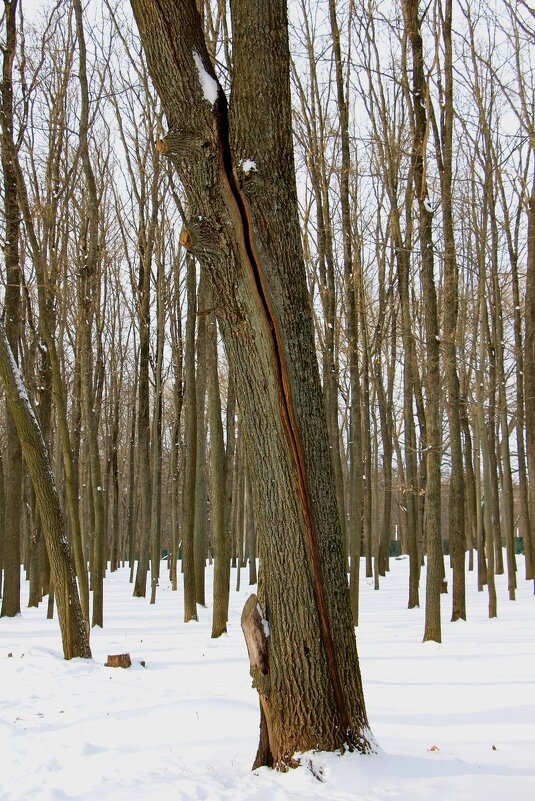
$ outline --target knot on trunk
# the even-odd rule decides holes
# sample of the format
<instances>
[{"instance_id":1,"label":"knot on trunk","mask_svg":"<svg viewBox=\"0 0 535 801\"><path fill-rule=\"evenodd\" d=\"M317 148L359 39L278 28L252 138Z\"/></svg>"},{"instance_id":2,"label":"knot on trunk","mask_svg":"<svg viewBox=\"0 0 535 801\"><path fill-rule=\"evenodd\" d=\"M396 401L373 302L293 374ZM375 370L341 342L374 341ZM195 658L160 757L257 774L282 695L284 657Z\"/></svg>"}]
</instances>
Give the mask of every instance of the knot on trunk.
<instances>
[{"instance_id":1,"label":"knot on trunk","mask_svg":"<svg viewBox=\"0 0 535 801\"><path fill-rule=\"evenodd\" d=\"M208 219L199 216L189 220L180 233L180 244L187 250L195 255L205 256L216 255L220 255L222 250L222 245L220 233Z\"/></svg>"},{"instance_id":2,"label":"knot on trunk","mask_svg":"<svg viewBox=\"0 0 535 801\"><path fill-rule=\"evenodd\" d=\"M265 183L258 171L256 166L256 162L245 159L238 162L233 171L235 181L241 192L243 192L247 198L251 200L257 198L265 188Z\"/></svg>"}]
</instances>

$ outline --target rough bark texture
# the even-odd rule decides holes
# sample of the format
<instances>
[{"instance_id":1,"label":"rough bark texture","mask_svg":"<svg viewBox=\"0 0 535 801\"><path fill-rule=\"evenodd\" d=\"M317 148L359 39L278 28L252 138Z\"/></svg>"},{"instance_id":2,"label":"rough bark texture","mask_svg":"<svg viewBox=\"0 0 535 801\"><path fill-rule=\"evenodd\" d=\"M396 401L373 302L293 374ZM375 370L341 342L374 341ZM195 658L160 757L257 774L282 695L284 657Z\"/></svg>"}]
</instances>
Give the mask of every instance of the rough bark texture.
<instances>
[{"instance_id":1,"label":"rough bark texture","mask_svg":"<svg viewBox=\"0 0 535 801\"><path fill-rule=\"evenodd\" d=\"M76 569L84 617L89 626L89 591L86 560L84 555L80 520L78 476L77 469L76 436L71 438L68 421L65 388L63 382L62 369L54 334L56 323L56 299L54 293L55 283L53 266L48 264L46 254L39 242L24 177L16 154L13 161L16 176L18 197L37 280L39 315L39 329L50 363L52 386L57 426L63 459L65 496L70 535L73 545ZM73 421L73 430L78 431Z\"/></svg>"},{"instance_id":2,"label":"rough bark texture","mask_svg":"<svg viewBox=\"0 0 535 801\"><path fill-rule=\"evenodd\" d=\"M154 372L154 404L152 426L152 445L151 452L152 474L151 497L150 536L151 562L151 604L155 604L157 587L160 574L161 542L162 469L162 428L163 406L162 375L163 365L165 326L163 261L158 258L157 279L157 329L156 362Z\"/></svg>"},{"instance_id":3,"label":"rough bark texture","mask_svg":"<svg viewBox=\"0 0 535 801\"><path fill-rule=\"evenodd\" d=\"M4 472L2 456L0 452L0 597L2 597L3 575L3 550L4 536L5 514L4 480Z\"/></svg>"},{"instance_id":4,"label":"rough bark texture","mask_svg":"<svg viewBox=\"0 0 535 801\"><path fill-rule=\"evenodd\" d=\"M526 444L528 472L529 478L528 484L529 490L529 527L527 535L530 539L531 574L535 579L535 179L534 179L528 204L528 234L525 312L524 374L525 401Z\"/></svg>"},{"instance_id":5,"label":"rough bark texture","mask_svg":"<svg viewBox=\"0 0 535 801\"><path fill-rule=\"evenodd\" d=\"M89 149L89 90L85 38L84 33L81 0L73 0L79 51L79 74L81 105L80 110L79 149L84 172L87 201L86 215L87 221L87 234L83 237L81 252L83 262L80 267L79 310L79 323L82 405L89 458L94 512L94 551L92 577L93 598L92 625L103 627L103 582L105 569L104 552L106 535L105 530L104 499L103 494L98 432L98 417L96 413L95 390L93 386L93 345L91 333L91 324L95 315L97 270L99 261L99 201Z\"/></svg>"},{"instance_id":6,"label":"rough bark texture","mask_svg":"<svg viewBox=\"0 0 535 801\"><path fill-rule=\"evenodd\" d=\"M150 279L154 240L153 232L155 224L156 209L154 201L151 205L151 220L146 226L146 231L141 221L138 234L139 266L137 293L137 303L140 331L138 404L137 418L138 432L138 460L139 492L141 500L139 554L133 593L134 597L146 597L146 583L149 561L149 543L151 512L150 440L150 384L149 377L150 355ZM155 171L151 188L151 198L155 192L156 171Z\"/></svg>"},{"instance_id":7,"label":"rough bark texture","mask_svg":"<svg viewBox=\"0 0 535 801\"><path fill-rule=\"evenodd\" d=\"M194 541L195 592L197 605L206 606L205 591L205 574L208 538L207 496L206 451L206 372L207 368L206 357L206 330L207 286L205 278L201 275L198 292L197 315L196 359L195 398L197 421L195 490Z\"/></svg>"},{"instance_id":8,"label":"rough bark texture","mask_svg":"<svg viewBox=\"0 0 535 801\"><path fill-rule=\"evenodd\" d=\"M11 349L17 362L20 321L20 276L19 253L20 213L18 202L11 144L13 140L13 97L12 72L16 49L16 12L18 0L4 1L6 36L3 53L1 96L1 153L3 181L5 232L4 256L6 273L4 305L5 313L5 332ZM12 617L20 613L20 542L22 495L22 454L15 423L8 407L6 415L7 463L9 467L5 474L5 528L3 550L4 582L1 616Z\"/></svg>"},{"instance_id":9,"label":"rough bark texture","mask_svg":"<svg viewBox=\"0 0 535 801\"><path fill-rule=\"evenodd\" d=\"M523 338L523 315L521 311L518 266L518 237L511 234L512 225L505 228L509 232L507 237L511 271L514 314L514 335L516 359L516 422L515 426L516 432L518 473L519 513L519 523L520 535L524 537L526 579L535 578L535 571L534 556L531 541L532 537L529 508L525 436L524 367ZM507 209L507 201L504 196L504 190L503 181L500 181L500 191L502 195L502 208ZM519 203L516 219L515 232L519 230L518 221L523 211ZM535 255L535 225L532 236L532 249Z\"/></svg>"},{"instance_id":10,"label":"rough bark texture","mask_svg":"<svg viewBox=\"0 0 535 801\"><path fill-rule=\"evenodd\" d=\"M415 188L419 209L419 235L421 251L421 271L425 318L426 360L426 406L425 410L426 430L426 455L425 529L427 554L426 599L426 616L424 640L441 640L440 605L440 593L442 584L443 564L440 524L441 476L440 472L441 452L440 408L440 390L439 333L434 268L432 222L432 212L428 200L426 176L426 144L428 132L428 122L425 101L427 91L424 72L423 47L418 11L420 0L404 0L403 4L406 32L410 45L412 57L412 90L413 138L411 158Z\"/></svg>"},{"instance_id":11,"label":"rough bark texture","mask_svg":"<svg viewBox=\"0 0 535 801\"><path fill-rule=\"evenodd\" d=\"M235 373L261 547L263 615L269 622L269 674L265 690L270 712L269 744L260 761L283 767L291 763L294 752L314 748L331 750L347 746L365 752L371 749L348 599L343 549L300 242L292 147L286 3L232 4L234 65L231 120L224 94L216 84L194 3L132 1L151 72L168 118L170 136L160 145L173 159L186 190L191 219L181 238L207 268L229 359ZM242 172L239 162L254 158L257 171Z\"/></svg>"},{"instance_id":12,"label":"rough bark texture","mask_svg":"<svg viewBox=\"0 0 535 801\"><path fill-rule=\"evenodd\" d=\"M184 576L184 621L197 620L194 551L195 499L196 483L197 423L195 362L196 295L195 263L192 257L187 256L187 297L188 309L186 325L185 378L186 385L185 392L185 450L187 457L184 478L182 548L182 565Z\"/></svg>"},{"instance_id":13,"label":"rough bark texture","mask_svg":"<svg viewBox=\"0 0 535 801\"><path fill-rule=\"evenodd\" d=\"M441 120L442 148L441 178L441 192L445 249L444 258L444 288L443 345L447 395L447 410L449 426L451 459L451 474L449 498L449 537L453 572L452 621L466 618L465 587L465 557L466 545L464 511L465 500L460 408L460 389L457 368L457 349L456 344L458 308L458 272L455 246L452 195L453 173L453 129L454 113L453 90L452 19L452 0L446 0L443 24L443 36L445 52L445 93Z\"/></svg>"},{"instance_id":14,"label":"rough bark texture","mask_svg":"<svg viewBox=\"0 0 535 801\"><path fill-rule=\"evenodd\" d=\"M207 329L207 368L208 412L210 431L210 493L215 567L214 568L212 637L218 637L227 630L227 625L230 583L230 534L227 521L225 490L226 477L224 441L217 362L217 331L215 318L210 314Z\"/></svg>"}]
</instances>

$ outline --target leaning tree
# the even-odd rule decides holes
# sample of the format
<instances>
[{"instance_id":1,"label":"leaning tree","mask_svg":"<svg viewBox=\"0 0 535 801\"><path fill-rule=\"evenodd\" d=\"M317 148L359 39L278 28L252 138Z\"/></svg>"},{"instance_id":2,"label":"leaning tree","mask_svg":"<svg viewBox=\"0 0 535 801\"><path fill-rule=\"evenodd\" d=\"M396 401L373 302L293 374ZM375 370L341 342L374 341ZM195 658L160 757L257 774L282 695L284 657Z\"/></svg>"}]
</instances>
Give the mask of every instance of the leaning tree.
<instances>
[{"instance_id":1,"label":"leaning tree","mask_svg":"<svg viewBox=\"0 0 535 801\"><path fill-rule=\"evenodd\" d=\"M10 300L7 296L4 300L6 323L0 322L0 381L4 387L10 439L16 438L31 478L51 569L51 575L56 597L65 659L74 657L91 658L91 652L78 592L71 549L67 536L60 501L50 463L49 455L36 417L30 404L12 346L13 318L17 319ZM19 273L20 265L18 243L21 212L17 185L19 169L13 133L12 67L16 51L16 20L17 0L4 3L6 31L1 92L1 156L4 211L6 219L6 242L5 265L8 285ZM9 580L13 579L17 597L13 597L13 587L9 588L10 601L17 601L20 574L19 529L17 524L14 528L16 536L11 544ZM9 467L20 479L19 465L13 463L12 456L18 449L9 447L8 451Z\"/></svg>"},{"instance_id":2,"label":"leaning tree","mask_svg":"<svg viewBox=\"0 0 535 801\"><path fill-rule=\"evenodd\" d=\"M180 237L184 247L196 257L210 282L215 310L230 364L235 375L252 488L262 570L259 594L247 603L242 620L248 643L253 681L260 695L261 721L260 743L255 763L285 767L293 762L293 753L310 749L372 751L374 746L368 727L348 595L344 554L300 238L292 140L287 13L286 0L233 0L231 8L233 54L229 105L209 57L195 0L131 0L151 74L167 117L168 133L156 146L172 160L186 193L188 216Z\"/></svg>"}]
</instances>

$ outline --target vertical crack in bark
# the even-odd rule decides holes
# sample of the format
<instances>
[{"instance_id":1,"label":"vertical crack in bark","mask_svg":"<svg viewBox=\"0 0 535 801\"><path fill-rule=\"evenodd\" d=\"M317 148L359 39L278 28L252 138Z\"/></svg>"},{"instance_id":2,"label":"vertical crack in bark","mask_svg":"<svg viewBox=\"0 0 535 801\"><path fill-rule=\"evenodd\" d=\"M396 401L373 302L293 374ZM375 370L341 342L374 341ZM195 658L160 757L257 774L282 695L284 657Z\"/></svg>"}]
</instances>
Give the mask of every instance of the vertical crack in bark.
<instances>
[{"instance_id":1,"label":"vertical crack in bark","mask_svg":"<svg viewBox=\"0 0 535 801\"><path fill-rule=\"evenodd\" d=\"M298 429L293 410L290 386L277 322L271 307L259 256L254 243L253 226L247 201L240 190L233 171L230 145L227 100L220 87L215 112L223 178L226 183L230 202L235 205L235 210L229 209L238 222L246 264L250 269L263 312L270 330L280 396L282 417L292 452L296 470L299 492L303 508L310 552L313 589L317 607L320 631L335 701L341 725L351 745L350 719L342 686L322 579L318 545L306 475L306 467Z\"/></svg>"},{"instance_id":2,"label":"vertical crack in bark","mask_svg":"<svg viewBox=\"0 0 535 801\"><path fill-rule=\"evenodd\" d=\"M327 605L322 582L319 552L306 476L305 464L300 438L293 411L288 377L277 323L271 308L259 257L254 246L253 227L247 203L234 177L229 135L228 108L226 97L218 83L218 97L213 109L216 125L216 145L221 164L221 173L227 194L226 203L227 209L241 236L240 244L255 285L261 307L271 333L272 344L281 401L282 417L295 463L299 493L302 501L310 552L313 589L317 607L320 631L336 707L347 744L350 748L355 744L355 734L351 732L350 719L340 677ZM163 24L169 34L169 42L179 69L181 62L173 35L173 27L160 0L154 0ZM199 43L199 53L208 56L203 38ZM208 70L212 78L217 81L213 68ZM210 62L203 59L205 69Z\"/></svg>"}]
</instances>

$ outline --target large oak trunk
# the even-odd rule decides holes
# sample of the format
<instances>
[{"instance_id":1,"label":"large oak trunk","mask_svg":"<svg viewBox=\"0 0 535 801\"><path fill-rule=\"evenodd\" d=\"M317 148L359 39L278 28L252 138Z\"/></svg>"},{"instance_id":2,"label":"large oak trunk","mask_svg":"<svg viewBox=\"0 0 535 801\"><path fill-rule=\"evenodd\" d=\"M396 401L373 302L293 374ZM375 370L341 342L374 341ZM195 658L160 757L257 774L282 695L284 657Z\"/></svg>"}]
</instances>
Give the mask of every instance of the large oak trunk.
<instances>
[{"instance_id":1,"label":"large oak trunk","mask_svg":"<svg viewBox=\"0 0 535 801\"><path fill-rule=\"evenodd\" d=\"M266 668L261 689L263 715L270 722L256 764L290 765L294 752L314 748L332 750L348 746L364 752L371 750L347 589L344 555L300 241L292 148L286 3L277 1L268 4L235 1L232 5L234 71L232 82L232 113L229 118L226 98L215 80L194 2L131 0L149 64L169 122L169 134L158 146L173 159L186 191L190 221L182 233L182 242L201 262L211 282L216 309L229 360L235 376L250 473L262 571L260 606L269 627Z\"/></svg>"}]
</instances>

